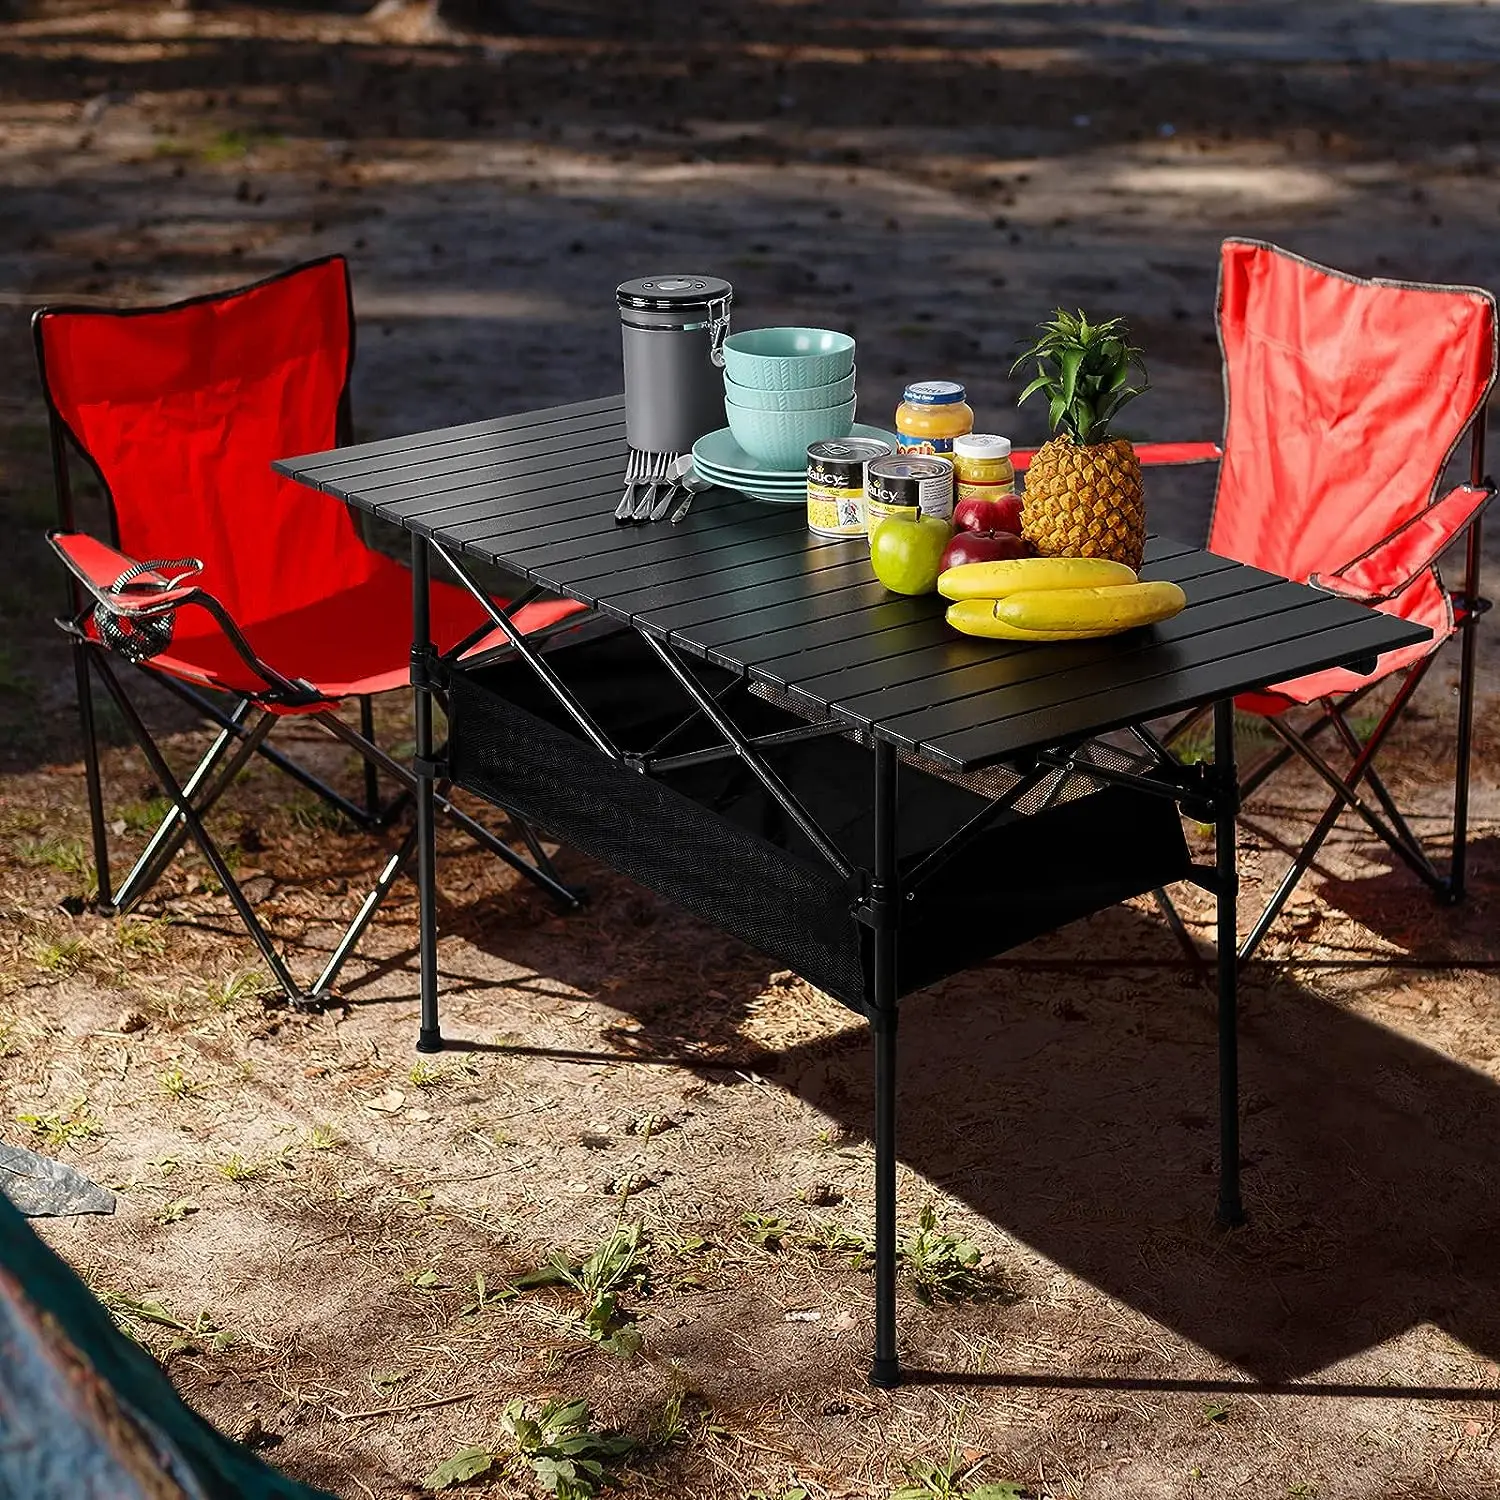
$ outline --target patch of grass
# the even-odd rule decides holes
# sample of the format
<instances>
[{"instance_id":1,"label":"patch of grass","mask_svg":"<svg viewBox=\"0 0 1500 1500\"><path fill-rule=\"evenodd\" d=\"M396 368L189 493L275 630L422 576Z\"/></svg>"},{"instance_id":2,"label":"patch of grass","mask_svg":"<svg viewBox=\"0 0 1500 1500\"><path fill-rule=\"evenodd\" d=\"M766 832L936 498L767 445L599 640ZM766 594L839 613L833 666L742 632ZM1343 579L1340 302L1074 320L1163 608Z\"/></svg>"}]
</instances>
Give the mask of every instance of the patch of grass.
<instances>
[{"instance_id":1,"label":"patch of grass","mask_svg":"<svg viewBox=\"0 0 1500 1500\"><path fill-rule=\"evenodd\" d=\"M30 951L33 963L42 972L59 976L74 973L85 965L91 954L90 946L86 940L79 938L65 938L50 942L38 938L32 945Z\"/></svg>"},{"instance_id":2,"label":"patch of grass","mask_svg":"<svg viewBox=\"0 0 1500 1500\"><path fill-rule=\"evenodd\" d=\"M260 999L268 995L276 993L277 987L269 977L255 968L237 971L209 989L207 998L214 1008L221 1010L229 1010L243 1003Z\"/></svg>"},{"instance_id":3,"label":"patch of grass","mask_svg":"<svg viewBox=\"0 0 1500 1500\"><path fill-rule=\"evenodd\" d=\"M304 1141L309 1150L320 1152L328 1152L338 1149L343 1143L343 1138L336 1129L330 1126L314 1124L306 1134Z\"/></svg>"},{"instance_id":4,"label":"patch of grass","mask_svg":"<svg viewBox=\"0 0 1500 1500\"><path fill-rule=\"evenodd\" d=\"M437 1466L422 1482L427 1491L443 1490L490 1474L499 1469L523 1472L528 1469L541 1488L563 1500L591 1500L613 1479L616 1465L636 1447L634 1441L624 1434L594 1431L589 1405L583 1400L568 1401L550 1400L536 1407L518 1399L508 1402L501 1415L501 1426L510 1446L509 1453L485 1446L465 1448Z\"/></svg>"},{"instance_id":5,"label":"patch of grass","mask_svg":"<svg viewBox=\"0 0 1500 1500\"><path fill-rule=\"evenodd\" d=\"M15 1117L17 1122L31 1130L49 1152L55 1152L65 1147L72 1146L104 1134L102 1122L90 1112L86 1099L81 1097L72 1101L61 1110L50 1113L18 1113Z\"/></svg>"},{"instance_id":6,"label":"patch of grass","mask_svg":"<svg viewBox=\"0 0 1500 1500\"><path fill-rule=\"evenodd\" d=\"M953 1301L978 1296L984 1288L978 1271L983 1255L975 1244L941 1230L934 1205L930 1203L923 1208L917 1225L898 1250L898 1257L919 1299L928 1304L938 1299Z\"/></svg>"},{"instance_id":7,"label":"patch of grass","mask_svg":"<svg viewBox=\"0 0 1500 1500\"><path fill-rule=\"evenodd\" d=\"M1201 1409L1201 1416L1205 1424L1219 1424L1227 1421L1230 1414L1230 1409L1227 1404L1213 1401L1203 1402Z\"/></svg>"},{"instance_id":8,"label":"patch of grass","mask_svg":"<svg viewBox=\"0 0 1500 1500\"><path fill-rule=\"evenodd\" d=\"M741 1226L750 1240L765 1250L774 1252L780 1249L783 1241L792 1233L792 1226L776 1215L748 1212L741 1216Z\"/></svg>"},{"instance_id":9,"label":"patch of grass","mask_svg":"<svg viewBox=\"0 0 1500 1500\"><path fill-rule=\"evenodd\" d=\"M115 942L123 953L135 956L159 956L165 952L167 941L167 932L171 924L169 918L142 919L124 917L117 920L114 929Z\"/></svg>"},{"instance_id":10,"label":"patch of grass","mask_svg":"<svg viewBox=\"0 0 1500 1500\"><path fill-rule=\"evenodd\" d=\"M863 1235L850 1230L833 1218L813 1222L809 1230L796 1235L798 1243L815 1252L847 1256L852 1269L863 1269L868 1257L868 1243Z\"/></svg>"},{"instance_id":11,"label":"patch of grass","mask_svg":"<svg viewBox=\"0 0 1500 1500\"><path fill-rule=\"evenodd\" d=\"M159 1074L159 1084L163 1092L170 1097L180 1101L201 1096L206 1090L206 1085L191 1076L178 1063Z\"/></svg>"},{"instance_id":12,"label":"patch of grass","mask_svg":"<svg viewBox=\"0 0 1500 1500\"><path fill-rule=\"evenodd\" d=\"M184 1198L167 1203L155 1216L155 1222L160 1225L167 1225L179 1222L200 1211L200 1206L190 1199Z\"/></svg>"},{"instance_id":13,"label":"patch of grass","mask_svg":"<svg viewBox=\"0 0 1500 1500\"><path fill-rule=\"evenodd\" d=\"M354 826L343 812L312 792L301 789L284 807L284 814L294 827L307 832L352 832Z\"/></svg>"},{"instance_id":14,"label":"patch of grass","mask_svg":"<svg viewBox=\"0 0 1500 1500\"><path fill-rule=\"evenodd\" d=\"M75 837L50 836L39 839L22 839L14 845L15 854L24 863L34 867L49 867L62 874L72 877L79 885L86 900L92 900L98 893L97 877L89 847L83 839Z\"/></svg>"},{"instance_id":15,"label":"patch of grass","mask_svg":"<svg viewBox=\"0 0 1500 1500\"><path fill-rule=\"evenodd\" d=\"M127 831L139 835L148 835L154 832L172 808L171 800L162 794L154 797L128 802L117 809L117 819L125 825Z\"/></svg>"},{"instance_id":16,"label":"patch of grass","mask_svg":"<svg viewBox=\"0 0 1500 1500\"><path fill-rule=\"evenodd\" d=\"M221 164L243 160L250 152L259 146L275 146L283 143L284 138L277 133L264 130L231 128L220 131L196 151L200 159L209 164Z\"/></svg>"},{"instance_id":17,"label":"patch of grass","mask_svg":"<svg viewBox=\"0 0 1500 1500\"><path fill-rule=\"evenodd\" d=\"M460 1316L471 1319L477 1317L488 1308L500 1305L515 1298L518 1294L517 1289L507 1284L491 1290L483 1272L476 1272L473 1281L473 1293L460 1309Z\"/></svg>"},{"instance_id":18,"label":"patch of grass","mask_svg":"<svg viewBox=\"0 0 1500 1500\"><path fill-rule=\"evenodd\" d=\"M218 1167L219 1173L229 1181L244 1183L261 1179L274 1168L281 1167L291 1171L294 1167L293 1147L289 1145L264 1157L250 1158L238 1152L231 1153Z\"/></svg>"}]
</instances>

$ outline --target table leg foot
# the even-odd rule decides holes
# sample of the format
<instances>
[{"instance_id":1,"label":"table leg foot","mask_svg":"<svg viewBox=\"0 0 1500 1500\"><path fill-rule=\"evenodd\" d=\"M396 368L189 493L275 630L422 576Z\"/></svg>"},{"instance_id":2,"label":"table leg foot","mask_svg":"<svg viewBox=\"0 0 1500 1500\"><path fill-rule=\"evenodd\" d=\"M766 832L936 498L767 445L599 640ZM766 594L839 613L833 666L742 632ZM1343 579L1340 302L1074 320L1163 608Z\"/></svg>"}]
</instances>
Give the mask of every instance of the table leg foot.
<instances>
[{"instance_id":1,"label":"table leg foot","mask_svg":"<svg viewBox=\"0 0 1500 1500\"><path fill-rule=\"evenodd\" d=\"M1236 1197L1231 1200L1221 1199L1216 1211L1215 1222L1219 1228L1229 1230L1245 1226L1248 1217L1240 1200Z\"/></svg>"},{"instance_id":2,"label":"table leg foot","mask_svg":"<svg viewBox=\"0 0 1500 1500\"><path fill-rule=\"evenodd\" d=\"M879 1389L895 1389L904 1384L899 1358L884 1358L876 1357L872 1363L869 1376L869 1385Z\"/></svg>"},{"instance_id":3,"label":"table leg foot","mask_svg":"<svg viewBox=\"0 0 1500 1500\"><path fill-rule=\"evenodd\" d=\"M436 1028L425 1028L419 1028L416 1050L421 1053L436 1053L442 1051L444 1046L443 1038L440 1030Z\"/></svg>"}]
</instances>

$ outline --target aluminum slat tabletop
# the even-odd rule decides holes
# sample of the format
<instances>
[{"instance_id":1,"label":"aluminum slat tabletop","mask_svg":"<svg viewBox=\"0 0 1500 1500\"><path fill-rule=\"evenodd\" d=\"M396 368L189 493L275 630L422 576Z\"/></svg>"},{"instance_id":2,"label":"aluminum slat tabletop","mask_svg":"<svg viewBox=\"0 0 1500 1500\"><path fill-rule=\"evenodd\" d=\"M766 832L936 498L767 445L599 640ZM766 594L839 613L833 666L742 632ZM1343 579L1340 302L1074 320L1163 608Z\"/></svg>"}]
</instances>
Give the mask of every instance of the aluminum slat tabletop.
<instances>
[{"instance_id":1,"label":"aluminum slat tabletop","mask_svg":"<svg viewBox=\"0 0 1500 1500\"><path fill-rule=\"evenodd\" d=\"M682 524L618 525L612 520L627 457L622 398L612 397L280 461L277 470L452 551L506 570L704 659L786 691L813 712L831 714L881 740L962 770L1333 667L1371 663L1377 654L1428 639L1427 629L1165 538L1151 538L1142 577L1180 582L1189 606L1172 620L1106 639L1037 645L968 639L945 626L942 599L893 596L874 580L863 541L823 539L807 532L804 507L767 505L723 489L702 492Z\"/></svg>"}]
</instances>

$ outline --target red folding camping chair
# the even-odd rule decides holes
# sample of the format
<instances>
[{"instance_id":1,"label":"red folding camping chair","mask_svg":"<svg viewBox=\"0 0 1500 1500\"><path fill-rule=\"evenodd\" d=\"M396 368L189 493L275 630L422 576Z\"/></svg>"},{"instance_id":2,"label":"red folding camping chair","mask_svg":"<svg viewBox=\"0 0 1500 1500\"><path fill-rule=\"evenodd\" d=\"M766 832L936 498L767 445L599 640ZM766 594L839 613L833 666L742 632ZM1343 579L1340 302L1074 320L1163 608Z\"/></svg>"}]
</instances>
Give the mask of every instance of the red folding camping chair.
<instances>
[{"instance_id":1,"label":"red folding camping chair","mask_svg":"<svg viewBox=\"0 0 1500 1500\"><path fill-rule=\"evenodd\" d=\"M69 572L69 614L59 622L73 643L100 910L127 912L148 892L189 837L198 846L291 1003L324 998L415 847L415 828L386 866L315 982L301 990L202 821L253 754L272 762L362 827L388 825L415 784L414 776L375 743L371 698L409 682L412 579L406 568L366 544L342 503L274 474L272 460L347 443L354 326L347 263L333 255L244 288L157 308L106 310L53 307L35 314L33 330L49 415L60 524L48 537ZM116 893L112 888L91 679L95 675L118 708L172 806ZM115 670L121 661L146 673L217 725L220 732L190 776L178 781ZM291 716L310 719L363 757L363 803L350 799L266 742L275 724ZM489 652L499 638L479 601L455 585L433 581L429 599L438 644ZM527 858L452 804L440 783L439 806L472 836L566 905L577 905L529 827L515 821ZM70 446L91 466L107 498L110 542L76 530L69 467ZM579 606L554 600L517 609L514 623L528 633L554 625ZM382 807L378 773L385 772L402 790ZM349 698L359 706L357 731L338 712Z\"/></svg>"},{"instance_id":2,"label":"red folding camping chair","mask_svg":"<svg viewBox=\"0 0 1500 1500\"><path fill-rule=\"evenodd\" d=\"M1143 464L1221 460L1208 546L1214 552L1429 626L1431 642L1384 655L1368 676L1337 668L1241 697L1237 708L1260 717L1281 744L1242 778L1242 801L1296 756L1312 768L1332 792L1326 809L1241 946L1242 960L1252 955L1343 812L1350 808L1440 899L1456 903L1464 893L1477 620L1490 605L1479 594L1481 512L1496 488L1485 476L1485 407L1496 376L1496 299L1481 289L1355 278L1305 260L1264 242L1230 239L1222 245L1218 305L1227 408L1223 444L1145 444L1139 450ZM1446 875L1436 865L1374 766L1375 757L1446 640L1460 637L1460 668L1451 852ZM1394 694L1363 738L1349 716L1357 703L1392 678ZM1463 586L1455 593L1444 585L1437 559L1462 539L1466 544ZM1467 434L1469 479L1440 494L1443 474ZM1315 741L1330 731L1348 758L1347 770L1338 771ZM1166 738L1178 742L1197 714L1178 723Z\"/></svg>"}]
</instances>

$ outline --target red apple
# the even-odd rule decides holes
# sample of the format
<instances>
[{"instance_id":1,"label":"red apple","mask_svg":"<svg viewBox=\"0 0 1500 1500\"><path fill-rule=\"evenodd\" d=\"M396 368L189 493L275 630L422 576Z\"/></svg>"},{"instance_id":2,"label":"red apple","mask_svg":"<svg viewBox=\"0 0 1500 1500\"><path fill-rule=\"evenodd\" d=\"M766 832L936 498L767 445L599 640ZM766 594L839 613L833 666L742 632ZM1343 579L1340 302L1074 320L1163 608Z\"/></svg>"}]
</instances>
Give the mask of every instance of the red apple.
<instances>
[{"instance_id":1,"label":"red apple","mask_svg":"<svg viewBox=\"0 0 1500 1500\"><path fill-rule=\"evenodd\" d=\"M995 499L971 498L960 501L954 511L953 524L957 530L1021 533L1022 501L1017 495L1007 495Z\"/></svg>"},{"instance_id":2,"label":"red apple","mask_svg":"<svg viewBox=\"0 0 1500 1500\"><path fill-rule=\"evenodd\" d=\"M1030 556L1033 552L1032 545L1015 533L985 530L961 530L956 532L946 548L941 559L941 570L969 563L997 561Z\"/></svg>"}]
</instances>

